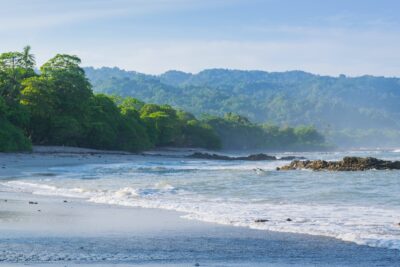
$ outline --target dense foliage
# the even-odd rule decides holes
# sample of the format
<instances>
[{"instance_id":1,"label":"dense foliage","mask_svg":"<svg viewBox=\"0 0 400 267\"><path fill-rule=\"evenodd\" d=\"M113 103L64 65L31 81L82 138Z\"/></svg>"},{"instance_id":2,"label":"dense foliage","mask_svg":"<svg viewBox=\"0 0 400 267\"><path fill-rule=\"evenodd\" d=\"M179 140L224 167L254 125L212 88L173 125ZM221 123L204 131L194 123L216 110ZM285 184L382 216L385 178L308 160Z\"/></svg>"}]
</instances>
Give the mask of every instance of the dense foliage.
<instances>
[{"instance_id":1,"label":"dense foliage","mask_svg":"<svg viewBox=\"0 0 400 267\"><path fill-rule=\"evenodd\" d=\"M205 118L205 122L215 129L219 137L221 138L223 147L234 149L261 149L266 148L279 150L286 149L304 150L329 148L329 145L325 144L325 140L323 136L317 132L315 128L307 126L300 126L295 128L289 127L280 127L271 124L259 125L252 123L246 118L237 114L227 113L223 118L219 117L209 116Z\"/></svg>"},{"instance_id":2,"label":"dense foliage","mask_svg":"<svg viewBox=\"0 0 400 267\"><path fill-rule=\"evenodd\" d=\"M93 94L91 85L86 77L83 69L79 66L80 61L79 57L68 55L57 55L40 67L40 75L34 71L35 63L34 56L30 54L30 49L28 46L23 53L17 52L5 53L0 55L0 151L10 151L27 150L31 149L31 144L76 146L103 149L111 149L133 151L138 151L159 146L198 146L208 148L220 148L220 141L210 126L197 120L193 115L176 110L167 105L150 105L133 98L118 99L102 94Z\"/></svg>"},{"instance_id":3,"label":"dense foliage","mask_svg":"<svg viewBox=\"0 0 400 267\"><path fill-rule=\"evenodd\" d=\"M400 141L400 79L392 78L365 76L353 78L342 75L338 77L319 76L299 71L294 71L278 73L258 71L245 71L216 69L206 70L197 74L193 74L176 71L170 71L158 76L145 75L140 73L123 71L116 68L103 68L99 69L87 68L86 71L94 86L94 91L125 96L132 96L155 103L166 103L189 111L196 115L206 113L219 116L231 112L243 115L254 121L261 123L273 123L284 127L288 125L313 125L337 143L345 145L397 145Z\"/></svg>"},{"instance_id":4,"label":"dense foliage","mask_svg":"<svg viewBox=\"0 0 400 267\"><path fill-rule=\"evenodd\" d=\"M0 54L0 151L9 151L28 150L31 146L29 139L24 134L23 129L26 127L29 120L28 110L19 104L19 98L22 88L21 81L34 75L33 66L34 59L29 54L30 47L26 47L22 53L18 52L13 52Z\"/></svg>"},{"instance_id":5,"label":"dense foliage","mask_svg":"<svg viewBox=\"0 0 400 267\"><path fill-rule=\"evenodd\" d=\"M91 84L80 66L81 60L75 56L59 54L42 65L39 71L35 72L35 58L30 52L30 47L26 47L23 52L4 53L0 55L0 151L30 150L32 144L74 146L102 149L137 151L164 146L187 147L201 147L210 149L227 148L241 149L246 148L320 148L325 139L314 129L307 127L295 128L257 125L238 115L228 114L223 118L209 117L199 120L190 113L175 109L169 105L147 104L130 96L120 97L93 93ZM155 80L142 75L143 80Z\"/></svg>"}]
</instances>

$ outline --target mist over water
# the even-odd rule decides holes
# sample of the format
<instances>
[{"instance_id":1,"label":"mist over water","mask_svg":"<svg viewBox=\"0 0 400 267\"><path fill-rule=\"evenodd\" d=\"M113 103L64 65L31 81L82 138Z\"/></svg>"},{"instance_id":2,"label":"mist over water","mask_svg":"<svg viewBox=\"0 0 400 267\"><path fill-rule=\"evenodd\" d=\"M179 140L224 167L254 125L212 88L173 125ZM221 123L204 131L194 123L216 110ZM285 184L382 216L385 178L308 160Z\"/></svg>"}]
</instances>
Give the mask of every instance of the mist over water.
<instances>
[{"instance_id":1,"label":"mist over water","mask_svg":"<svg viewBox=\"0 0 400 267\"><path fill-rule=\"evenodd\" d=\"M27 173L21 178L0 182L1 190L32 193L36 194L82 198L90 202L137 207L156 208L181 211L184 218L266 230L328 236L365 245L396 249L400 249L400 189L400 171L330 172L294 171L275 171L276 167L286 164L287 161L265 161L259 162L198 160L174 157L153 156L140 158L129 163L114 164L97 164L53 167L39 173ZM373 151L364 151L296 153L277 154L278 157L289 154L314 159L336 160L349 155L395 160L400 160L400 150L384 151Z\"/></svg>"}]
</instances>

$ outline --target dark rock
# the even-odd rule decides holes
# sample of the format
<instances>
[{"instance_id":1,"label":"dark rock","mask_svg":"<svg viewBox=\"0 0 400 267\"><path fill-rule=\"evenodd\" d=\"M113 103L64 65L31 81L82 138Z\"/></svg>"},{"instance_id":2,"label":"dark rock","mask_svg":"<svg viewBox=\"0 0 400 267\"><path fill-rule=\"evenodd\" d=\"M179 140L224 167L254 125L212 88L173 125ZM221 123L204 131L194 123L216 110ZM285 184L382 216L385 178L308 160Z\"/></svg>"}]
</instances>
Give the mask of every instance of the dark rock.
<instances>
[{"instance_id":1,"label":"dark rock","mask_svg":"<svg viewBox=\"0 0 400 267\"><path fill-rule=\"evenodd\" d=\"M194 267L195 266L197 267L201 265L199 263L195 263Z\"/></svg>"},{"instance_id":2,"label":"dark rock","mask_svg":"<svg viewBox=\"0 0 400 267\"><path fill-rule=\"evenodd\" d=\"M291 222L293 220L291 218L287 218L286 221Z\"/></svg>"},{"instance_id":3,"label":"dark rock","mask_svg":"<svg viewBox=\"0 0 400 267\"><path fill-rule=\"evenodd\" d=\"M264 219L257 219L253 222L260 223L268 222L270 220Z\"/></svg>"},{"instance_id":4,"label":"dark rock","mask_svg":"<svg viewBox=\"0 0 400 267\"><path fill-rule=\"evenodd\" d=\"M305 157L289 156L284 156L286 157L281 157L280 160L303 160L307 159Z\"/></svg>"},{"instance_id":5,"label":"dark rock","mask_svg":"<svg viewBox=\"0 0 400 267\"><path fill-rule=\"evenodd\" d=\"M65 200L62 202L66 203L69 201Z\"/></svg>"},{"instance_id":6,"label":"dark rock","mask_svg":"<svg viewBox=\"0 0 400 267\"><path fill-rule=\"evenodd\" d=\"M255 154L244 157L238 157L235 159L242 160L258 161L269 160L276 160L278 159L274 156L272 156L265 154L261 153L259 154Z\"/></svg>"},{"instance_id":7,"label":"dark rock","mask_svg":"<svg viewBox=\"0 0 400 267\"><path fill-rule=\"evenodd\" d=\"M400 169L400 161L390 161L382 160L370 157L365 158L359 157L345 157L340 161L308 160L303 161L297 160L292 161L291 163L282 167L278 167L277 170L288 170L305 169L309 169L317 171L323 170L336 171L362 171L375 169L378 170L389 170Z\"/></svg>"},{"instance_id":8,"label":"dark rock","mask_svg":"<svg viewBox=\"0 0 400 267\"><path fill-rule=\"evenodd\" d=\"M187 157L194 158L202 159L217 160L231 160L229 161L238 160L258 161L271 160L277 160L276 156L272 156L265 154L262 153L258 154L253 154L248 156L238 157L232 157L223 155L206 153L196 152L192 154Z\"/></svg>"},{"instance_id":9,"label":"dark rock","mask_svg":"<svg viewBox=\"0 0 400 267\"><path fill-rule=\"evenodd\" d=\"M32 205L37 205L39 203L37 202L31 201L27 202Z\"/></svg>"}]
</instances>

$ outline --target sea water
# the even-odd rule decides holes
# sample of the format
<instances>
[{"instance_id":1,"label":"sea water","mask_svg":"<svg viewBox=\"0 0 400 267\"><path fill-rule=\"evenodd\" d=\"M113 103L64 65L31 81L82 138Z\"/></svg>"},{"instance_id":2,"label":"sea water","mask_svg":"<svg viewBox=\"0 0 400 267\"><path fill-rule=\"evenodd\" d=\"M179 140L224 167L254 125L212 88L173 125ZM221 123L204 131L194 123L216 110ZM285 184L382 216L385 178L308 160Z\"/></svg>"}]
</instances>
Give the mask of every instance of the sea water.
<instances>
[{"instance_id":1,"label":"sea water","mask_svg":"<svg viewBox=\"0 0 400 267\"><path fill-rule=\"evenodd\" d=\"M301 170L291 171L277 171L276 167L290 163L282 160L253 162L245 161L226 161L191 159L180 155L167 155L137 157L134 161L126 163L94 164L52 167L40 172L25 173L22 177L0 182L1 189L6 191L31 193L40 195L72 197L84 199L90 202L115 205L173 210L183 212L183 218L272 231L327 236L364 245L400 250L400 171L329 172L325 171L318 172ZM312 159L338 160L345 156L369 156L391 160L400 160L400 150L390 151L359 151L304 153L277 153L277 157L292 155L301 156Z\"/></svg>"}]
</instances>

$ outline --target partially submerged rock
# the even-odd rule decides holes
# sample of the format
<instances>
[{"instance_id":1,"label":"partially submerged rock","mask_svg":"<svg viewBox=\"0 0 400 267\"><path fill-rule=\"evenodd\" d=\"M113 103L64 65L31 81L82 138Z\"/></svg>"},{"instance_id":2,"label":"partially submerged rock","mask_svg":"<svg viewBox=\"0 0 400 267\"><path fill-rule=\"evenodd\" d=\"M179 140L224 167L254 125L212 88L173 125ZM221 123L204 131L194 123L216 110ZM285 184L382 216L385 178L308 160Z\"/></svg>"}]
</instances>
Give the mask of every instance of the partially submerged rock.
<instances>
[{"instance_id":1,"label":"partially submerged rock","mask_svg":"<svg viewBox=\"0 0 400 267\"><path fill-rule=\"evenodd\" d=\"M215 160L231 160L229 161L238 160L256 161L273 160L286 160L301 159L305 159L301 157L289 156L288 156L280 158L273 156L261 153L257 154L252 154L248 156L232 157L223 155L206 153L196 152L192 154L187 157L194 158L202 159Z\"/></svg>"},{"instance_id":2,"label":"partially submerged rock","mask_svg":"<svg viewBox=\"0 0 400 267\"><path fill-rule=\"evenodd\" d=\"M305 157L291 156L285 156L278 159L281 160L289 160L287 161L292 160L303 160L307 159Z\"/></svg>"},{"instance_id":3,"label":"partially submerged rock","mask_svg":"<svg viewBox=\"0 0 400 267\"><path fill-rule=\"evenodd\" d=\"M344 157L343 160L339 161L312 160L307 160L303 161L295 160L289 164L282 167L278 167L277 170L290 170L305 169L309 169L317 171L323 170L336 171L362 171L375 169L378 170L387 170L400 169L400 161L392 161L382 160L370 157L363 158L361 157Z\"/></svg>"}]
</instances>

